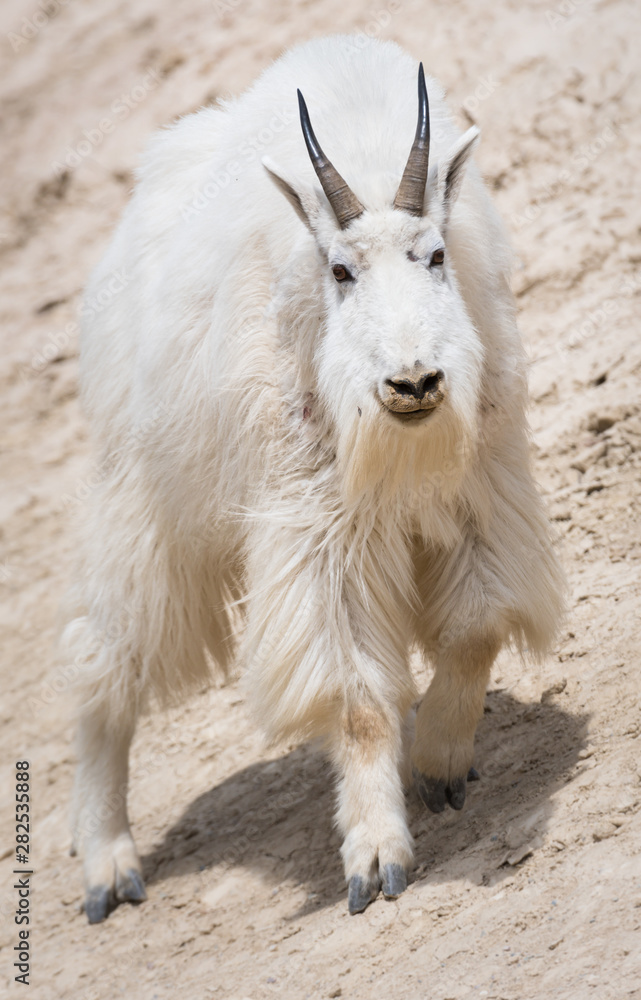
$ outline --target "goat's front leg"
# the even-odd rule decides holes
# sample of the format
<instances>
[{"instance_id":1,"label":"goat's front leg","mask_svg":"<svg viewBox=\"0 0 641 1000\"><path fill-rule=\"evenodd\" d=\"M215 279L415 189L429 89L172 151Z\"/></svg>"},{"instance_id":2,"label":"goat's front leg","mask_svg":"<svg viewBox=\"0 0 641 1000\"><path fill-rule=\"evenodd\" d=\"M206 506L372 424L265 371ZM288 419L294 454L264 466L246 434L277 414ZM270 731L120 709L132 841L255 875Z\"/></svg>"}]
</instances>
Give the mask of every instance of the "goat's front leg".
<instances>
[{"instance_id":1,"label":"goat's front leg","mask_svg":"<svg viewBox=\"0 0 641 1000\"><path fill-rule=\"evenodd\" d=\"M434 656L435 673L432 681L418 709L416 720L416 734L411 754L413 775L422 800L434 812L442 812L448 802L454 809L462 809L465 800L467 775L472 764L475 731L483 712L484 701L491 667L500 647L500 642L492 636L480 636L476 635L448 642L442 640Z\"/></svg>"},{"instance_id":2,"label":"goat's front leg","mask_svg":"<svg viewBox=\"0 0 641 1000\"><path fill-rule=\"evenodd\" d=\"M407 887L407 872L413 857L412 839L406 821L404 795L400 773L402 750L402 720L400 712L393 706L382 708L364 696L349 698L338 719L331 740L331 750L339 772L337 822L345 839L341 849L347 882L349 910L352 914L363 911L376 896L381 888L386 898L396 898Z\"/></svg>"}]
</instances>

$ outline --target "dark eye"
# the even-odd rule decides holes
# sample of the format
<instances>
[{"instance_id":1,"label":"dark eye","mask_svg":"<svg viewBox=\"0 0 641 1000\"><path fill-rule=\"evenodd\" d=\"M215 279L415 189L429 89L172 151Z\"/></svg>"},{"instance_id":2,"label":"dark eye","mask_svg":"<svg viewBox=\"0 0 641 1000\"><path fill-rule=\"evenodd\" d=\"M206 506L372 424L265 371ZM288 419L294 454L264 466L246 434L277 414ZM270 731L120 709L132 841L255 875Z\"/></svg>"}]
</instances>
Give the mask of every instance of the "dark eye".
<instances>
[{"instance_id":1,"label":"dark eye","mask_svg":"<svg viewBox=\"0 0 641 1000\"><path fill-rule=\"evenodd\" d=\"M430 263L430 266L435 266L440 265L444 263L444 258L445 254L444 249L437 249L432 255Z\"/></svg>"},{"instance_id":2,"label":"dark eye","mask_svg":"<svg viewBox=\"0 0 641 1000\"><path fill-rule=\"evenodd\" d=\"M351 274L344 266L340 265L336 265L332 267L332 271L336 281L340 283L353 280L353 276Z\"/></svg>"}]
</instances>

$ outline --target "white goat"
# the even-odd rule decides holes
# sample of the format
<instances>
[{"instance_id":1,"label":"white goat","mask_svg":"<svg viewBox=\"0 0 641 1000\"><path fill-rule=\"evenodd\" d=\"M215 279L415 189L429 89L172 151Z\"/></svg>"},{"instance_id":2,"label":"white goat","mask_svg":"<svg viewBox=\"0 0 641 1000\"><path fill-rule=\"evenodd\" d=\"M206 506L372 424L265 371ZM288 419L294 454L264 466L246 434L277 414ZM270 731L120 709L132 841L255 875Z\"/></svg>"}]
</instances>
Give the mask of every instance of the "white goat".
<instances>
[{"instance_id":1,"label":"white goat","mask_svg":"<svg viewBox=\"0 0 641 1000\"><path fill-rule=\"evenodd\" d=\"M457 133L437 82L429 81L431 121L423 72L419 68L419 119L416 127L416 62L393 43L372 41L361 50L346 36L299 45L276 62L243 97L188 116L151 140L130 206L87 290L87 308L81 347L82 395L104 471L91 499L91 516L66 640L82 668L76 839L84 844L88 920L101 921L118 901L144 899L140 862L130 833L126 804L129 747L137 715L151 694L164 703L206 683L212 661L224 670L232 660L239 608L244 618L240 656L248 673L248 689L270 737L324 735L338 772L338 821L351 912L363 910L378 892L393 898L404 890L413 854L403 794L403 732L416 694L408 660L412 647L428 655L435 673L416 715L411 761L418 791L430 809L461 808L491 664L508 641L536 656L547 650L562 608L562 580L529 464L525 368L508 281L511 252L470 155L479 132ZM122 292L107 294L115 271L129 277ZM317 141L309 119L346 179L328 162Z\"/></svg>"}]
</instances>

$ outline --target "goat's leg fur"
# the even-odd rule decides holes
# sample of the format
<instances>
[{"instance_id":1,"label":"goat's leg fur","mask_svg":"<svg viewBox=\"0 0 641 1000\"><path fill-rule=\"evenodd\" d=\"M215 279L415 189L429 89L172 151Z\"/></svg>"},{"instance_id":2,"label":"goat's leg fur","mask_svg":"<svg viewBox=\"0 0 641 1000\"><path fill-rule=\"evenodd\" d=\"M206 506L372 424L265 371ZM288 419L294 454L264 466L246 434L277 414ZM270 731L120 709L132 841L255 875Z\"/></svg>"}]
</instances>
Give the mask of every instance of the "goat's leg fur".
<instances>
[{"instance_id":1,"label":"goat's leg fur","mask_svg":"<svg viewBox=\"0 0 641 1000\"><path fill-rule=\"evenodd\" d=\"M216 589L215 570L198 560L194 545L181 544L151 512L151 506L134 470L129 477L107 478L97 492L79 574L77 616L68 625L63 638L65 653L78 667L76 699L80 709L77 739L78 761L75 796L76 844L84 855L87 915L91 923L104 919L119 901L145 899L139 859L130 833L127 811L128 755L138 713L154 697L161 702L178 697L208 680L209 670L204 651L206 644L219 662L224 662L224 629L213 610L222 603L220 585Z\"/></svg>"},{"instance_id":2,"label":"goat's leg fur","mask_svg":"<svg viewBox=\"0 0 641 1000\"><path fill-rule=\"evenodd\" d=\"M416 734L411 756L413 773L420 796L432 811L440 813L448 802L454 809L462 809L465 799L467 775L472 764L474 737L478 721L482 717L485 694L492 665L502 643L491 635L468 635L450 643L442 642L433 655L435 671L432 681L418 709L416 720Z\"/></svg>"},{"instance_id":3,"label":"goat's leg fur","mask_svg":"<svg viewBox=\"0 0 641 1000\"><path fill-rule=\"evenodd\" d=\"M385 896L395 898L407 887L407 872L413 857L412 839L406 821L404 796L400 770L402 759L402 715L391 706L381 707L374 704L364 695L345 705L332 734L331 751L339 770L337 822L344 838L341 850L349 889L348 900L350 913L361 912L375 898L381 887Z\"/></svg>"},{"instance_id":4,"label":"goat's leg fur","mask_svg":"<svg viewBox=\"0 0 641 1000\"><path fill-rule=\"evenodd\" d=\"M138 854L130 831L127 812L127 794L129 749L134 729L134 720L131 716L114 723L100 707L86 712L81 717L77 737L79 760L75 788L75 822L74 841L82 844L86 887L85 910L90 923L102 922L119 902L144 900L146 896Z\"/></svg>"}]
</instances>

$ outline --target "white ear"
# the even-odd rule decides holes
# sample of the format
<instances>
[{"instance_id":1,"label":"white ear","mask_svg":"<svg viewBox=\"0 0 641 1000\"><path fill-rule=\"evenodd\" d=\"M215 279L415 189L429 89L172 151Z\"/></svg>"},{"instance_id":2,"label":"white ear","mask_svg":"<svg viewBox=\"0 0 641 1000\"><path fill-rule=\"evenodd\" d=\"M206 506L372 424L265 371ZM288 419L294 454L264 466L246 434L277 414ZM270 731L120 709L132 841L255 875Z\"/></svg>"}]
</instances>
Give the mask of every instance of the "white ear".
<instances>
[{"instance_id":1,"label":"white ear","mask_svg":"<svg viewBox=\"0 0 641 1000\"><path fill-rule=\"evenodd\" d=\"M281 168L269 157L265 156L261 161L270 178L276 186L284 195L293 207L300 218L310 231L314 234L320 211L320 205L318 197L313 189L304 184L297 183L296 185L286 177Z\"/></svg>"},{"instance_id":2,"label":"white ear","mask_svg":"<svg viewBox=\"0 0 641 1000\"><path fill-rule=\"evenodd\" d=\"M446 222L452 206L457 198L465 171L466 164L471 156L480 136L480 130L475 126L471 126L457 141L451 148L443 160L439 162L436 186L441 200Z\"/></svg>"}]
</instances>

